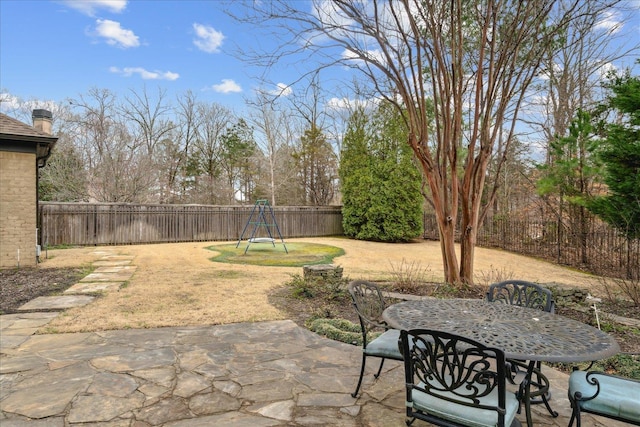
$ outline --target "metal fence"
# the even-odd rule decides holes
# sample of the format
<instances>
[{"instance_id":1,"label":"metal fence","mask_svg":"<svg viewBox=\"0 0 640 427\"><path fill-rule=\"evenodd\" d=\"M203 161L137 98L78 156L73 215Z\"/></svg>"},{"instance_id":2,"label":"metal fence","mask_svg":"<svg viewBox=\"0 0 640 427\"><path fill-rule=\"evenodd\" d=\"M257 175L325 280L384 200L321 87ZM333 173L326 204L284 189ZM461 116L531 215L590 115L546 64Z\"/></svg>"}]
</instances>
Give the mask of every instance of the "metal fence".
<instances>
[{"instance_id":1,"label":"metal fence","mask_svg":"<svg viewBox=\"0 0 640 427\"><path fill-rule=\"evenodd\" d=\"M238 240L247 223L254 206L92 204L40 202L40 218L42 243L49 246L64 245L113 245L200 241L229 241ZM626 278L640 279L640 241L636 240L629 242L605 224L592 223L582 236L573 235L564 227L555 222L516 220L502 217L487 219L479 230L478 246L499 248L512 252L544 259L593 273ZM308 206L273 206L273 211L283 238L334 236L343 235L341 206L312 207ZM437 240L439 236L434 214L424 214L424 238Z\"/></svg>"},{"instance_id":2,"label":"metal fence","mask_svg":"<svg viewBox=\"0 0 640 427\"><path fill-rule=\"evenodd\" d=\"M164 205L101 204L40 202L40 222L42 243L49 246L66 245L110 245L202 241L231 241L239 238L249 219L254 206ZM285 238L343 235L341 207L337 206L315 207L284 207L274 206L273 210L279 230ZM267 224L274 236L278 237L276 228ZM270 215L266 215L268 220L268 224L272 224ZM260 231L264 232L266 227L259 226Z\"/></svg>"},{"instance_id":3,"label":"metal fence","mask_svg":"<svg viewBox=\"0 0 640 427\"><path fill-rule=\"evenodd\" d=\"M557 222L526 220L516 220L506 217L486 219L478 231L477 244L482 247L498 248L511 252L548 260L552 262L596 274L622 278L640 279L640 239L629 241L608 225L595 221L590 222L587 229L580 235L571 232L569 228ZM425 239L439 239L435 215L424 216Z\"/></svg>"}]
</instances>

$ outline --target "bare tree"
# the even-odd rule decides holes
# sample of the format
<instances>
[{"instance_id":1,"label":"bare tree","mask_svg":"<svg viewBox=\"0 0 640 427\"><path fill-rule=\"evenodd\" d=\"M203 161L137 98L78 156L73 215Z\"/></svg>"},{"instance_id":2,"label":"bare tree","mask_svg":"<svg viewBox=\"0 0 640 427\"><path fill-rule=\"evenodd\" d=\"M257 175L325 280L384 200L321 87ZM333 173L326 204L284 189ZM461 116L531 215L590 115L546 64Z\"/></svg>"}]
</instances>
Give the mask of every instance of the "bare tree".
<instances>
[{"instance_id":1,"label":"bare tree","mask_svg":"<svg viewBox=\"0 0 640 427\"><path fill-rule=\"evenodd\" d=\"M254 129L256 134L256 142L264 154L267 165L268 195L272 206L276 206L278 192L284 182L288 181L291 177L286 172L292 169L278 166L287 159L282 159L283 147L293 144L293 133L291 121L292 114L283 107L276 94L271 94L263 90L256 93L256 98L247 102L253 109L250 119L250 124Z\"/></svg>"},{"instance_id":2,"label":"bare tree","mask_svg":"<svg viewBox=\"0 0 640 427\"><path fill-rule=\"evenodd\" d=\"M132 137L136 148L141 146L147 155L139 158L140 166L152 175L155 182L153 198L157 201L162 201L166 200L170 191L166 185L172 181L171 175L175 169L173 153L181 151L177 146L177 142L172 139L175 125L170 116L173 112L172 107L166 103L166 91L159 88L155 97L149 95L147 88L143 87L142 91L138 92L131 90L131 96L125 96L125 100L120 107L120 111Z\"/></svg>"},{"instance_id":3,"label":"bare tree","mask_svg":"<svg viewBox=\"0 0 640 427\"><path fill-rule=\"evenodd\" d=\"M166 169L165 174L166 182L164 186L166 192L165 199L160 201L169 203L180 202L188 202L187 190L189 186L189 180L187 176L189 157L194 143L197 137L199 127L201 120L197 113L197 98L190 90L177 97L178 106L175 111L175 124L169 138L164 139L165 143L162 151L164 155L162 163Z\"/></svg>"},{"instance_id":4,"label":"bare tree","mask_svg":"<svg viewBox=\"0 0 640 427\"><path fill-rule=\"evenodd\" d=\"M304 195L304 203L314 205L325 205L331 203L336 191L338 175L337 155L326 134L324 124L329 118L321 88L319 72L311 74L305 90L291 100L291 105L303 122L303 128L292 153L296 167L297 179L301 185Z\"/></svg>"},{"instance_id":5,"label":"bare tree","mask_svg":"<svg viewBox=\"0 0 640 427\"><path fill-rule=\"evenodd\" d=\"M258 145L263 151L266 157L268 164L269 188L269 196L272 206L276 205L275 193L276 185L275 162L275 155L279 145L283 143L283 138L280 131L282 129L286 129L286 123L284 116L278 113L273 106L273 101L269 95L263 91L257 93L255 101L251 101L248 105L252 105L254 110L250 119L250 124L257 130L258 134L256 141Z\"/></svg>"},{"instance_id":6,"label":"bare tree","mask_svg":"<svg viewBox=\"0 0 640 427\"><path fill-rule=\"evenodd\" d=\"M149 156L153 156L156 146L174 127L173 123L169 120L168 116L172 111L171 107L165 103L166 91L158 88L158 94L154 100L148 93L145 86L140 93L132 89L130 96L125 97L125 102L121 107L121 111L124 117L132 126L131 132L135 137L144 147Z\"/></svg>"},{"instance_id":7,"label":"bare tree","mask_svg":"<svg viewBox=\"0 0 640 427\"><path fill-rule=\"evenodd\" d=\"M640 43L624 34L624 8L618 7L609 13L603 13L600 3L586 2L584 12L568 23L564 35L564 42L548 50L544 56L539 76L532 86L525 107L530 113L522 116L522 120L544 136L543 141L547 164L550 160L549 155L549 143L559 136L566 136L571 121L576 117L578 110L588 111L602 99L602 78L614 67L613 63L625 57L637 57ZM570 0L558 1L565 8L570 6Z\"/></svg>"},{"instance_id":8,"label":"bare tree","mask_svg":"<svg viewBox=\"0 0 640 427\"><path fill-rule=\"evenodd\" d=\"M255 3L247 18L265 20L283 25L295 36L295 43L276 53L276 60L293 49L298 55L306 51L314 60L327 59L318 68L337 64L346 65L364 74L380 95L397 106L403 114L410 130L408 141L418 160L429 187L428 201L435 211L439 231L445 278L450 283L473 283L473 265L478 225L492 202L483 197L490 158L497 158L498 175L513 136L517 117L527 89L538 72L545 55L572 19L585 13L585 4L597 4L601 8L608 6L601 2L575 0L560 10L554 0L515 2L492 0L469 0L427 1L417 0L360 2L345 0L313 1L311 11L299 9L300 4L284 1ZM454 247L459 219L460 235L460 263ZM497 142L503 129L507 131L501 153L497 152Z\"/></svg>"},{"instance_id":9,"label":"bare tree","mask_svg":"<svg viewBox=\"0 0 640 427\"><path fill-rule=\"evenodd\" d=\"M70 121L73 128L71 137L82 150L88 178L88 192L91 199L106 202L148 202L149 189L153 187L153 173L141 166L147 153L141 153L128 131L119 114L115 96L109 90L92 88L87 95L70 101L74 114Z\"/></svg>"},{"instance_id":10,"label":"bare tree","mask_svg":"<svg viewBox=\"0 0 640 427\"><path fill-rule=\"evenodd\" d=\"M226 131L228 124L234 120L234 115L229 109L218 104L196 103L197 132L191 145L190 150L187 178L195 181L193 191L198 202L207 203L227 202L226 198L220 196L217 185L221 173L220 162L222 154L222 138Z\"/></svg>"}]
</instances>

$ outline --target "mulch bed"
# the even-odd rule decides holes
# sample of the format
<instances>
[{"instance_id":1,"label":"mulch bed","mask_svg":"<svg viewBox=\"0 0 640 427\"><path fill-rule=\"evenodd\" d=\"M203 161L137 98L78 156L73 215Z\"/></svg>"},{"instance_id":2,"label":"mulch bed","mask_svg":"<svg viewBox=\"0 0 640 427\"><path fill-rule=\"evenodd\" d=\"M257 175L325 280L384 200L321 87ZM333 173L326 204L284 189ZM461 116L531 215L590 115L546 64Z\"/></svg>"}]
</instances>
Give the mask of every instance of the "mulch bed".
<instances>
[{"instance_id":1,"label":"mulch bed","mask_svg":"<svg viewBox=\"0 0 640 427\"><path fill-rule=\"evenodd\" d=\"M65 290L82 278L86 271L80 268L17 268L15 269L4 269L0 270L0 314L7 314L14 313L19 307L27 302L40 296L48 296L61 294Z\"/></svg>"}]
</instances>

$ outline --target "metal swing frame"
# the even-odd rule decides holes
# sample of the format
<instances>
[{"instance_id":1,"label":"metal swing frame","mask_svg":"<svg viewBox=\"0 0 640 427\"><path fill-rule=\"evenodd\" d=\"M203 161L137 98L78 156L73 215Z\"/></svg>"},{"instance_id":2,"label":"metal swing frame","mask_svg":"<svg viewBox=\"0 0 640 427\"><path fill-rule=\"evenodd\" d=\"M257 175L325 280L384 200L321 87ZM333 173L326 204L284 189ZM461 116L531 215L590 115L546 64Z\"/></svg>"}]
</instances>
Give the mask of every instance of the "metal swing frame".
<instances>
[{"instance_id":1,"label":"metal swing frame","mask_svg":"<svg viewBox=\"0 0 640 427\"><path fill-rule=\"evenodd\" d=\"M272 207L266 199L261 199L256 201L246 224L235 247L238 248L251 224L253 226L251 234L247 240L247 245L244 252L246 254L249 248L252 243L271 243L275 247L275 239L271 231L274 226L280 240L282 243L286 253L288 254L288 250L285 243L276 220ZM269 237L256 237L256 233L260 227L265 229ZM267 210L268 212L269 220L267 217Z\"/></svg>"}]
</instances>

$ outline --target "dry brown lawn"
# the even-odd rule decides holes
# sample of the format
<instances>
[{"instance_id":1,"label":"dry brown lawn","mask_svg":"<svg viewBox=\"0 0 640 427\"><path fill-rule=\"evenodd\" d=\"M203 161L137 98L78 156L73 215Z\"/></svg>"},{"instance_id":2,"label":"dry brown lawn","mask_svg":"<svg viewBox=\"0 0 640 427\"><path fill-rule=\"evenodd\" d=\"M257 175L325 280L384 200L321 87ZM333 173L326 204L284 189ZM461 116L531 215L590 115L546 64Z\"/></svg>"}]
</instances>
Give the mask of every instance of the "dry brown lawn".
<instances>
[{"instance_id":1,"label":"dry brown lawn","mask_svg":"<svg viewBox=\"0 0 640 427\"><path fill-rule=\"evenodd\" d=\"M130 281L118 291L107 292L85 307L68 310L48 325L46 332L72 332L135 328L218 324L283 319L286 315L268 303L268 292L291 279L291 275L303 273L301 267L272 267L228 264L209 261L216 254L205 247L226 242L194 242L188 243L127 246L92 247L50 250L48 256L40 266L44 268L85 266L106 254L131 255L137 269ZM350 279L389 280L393 272L410 265L426 270L430 280L443 281L439 243L431 241L403 244L391 244L357 241L344 238L287 239L287 242L305 242L331 245L343 248L346 254L334 259L334 263L344 267L344 275ZM598 286L597 278L549 263L497 250L478 248L476 252L475 269L478 283L486 283L488 279L496 279L497 273L540 283L554 282L573 286L588 287Z\"/></svg>"}]
</instances>

